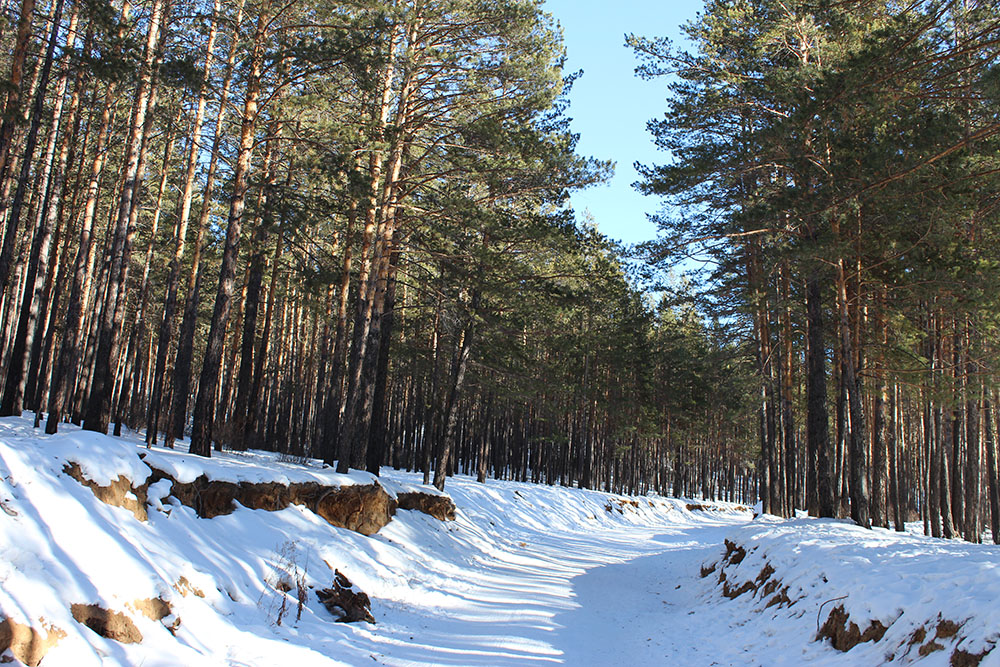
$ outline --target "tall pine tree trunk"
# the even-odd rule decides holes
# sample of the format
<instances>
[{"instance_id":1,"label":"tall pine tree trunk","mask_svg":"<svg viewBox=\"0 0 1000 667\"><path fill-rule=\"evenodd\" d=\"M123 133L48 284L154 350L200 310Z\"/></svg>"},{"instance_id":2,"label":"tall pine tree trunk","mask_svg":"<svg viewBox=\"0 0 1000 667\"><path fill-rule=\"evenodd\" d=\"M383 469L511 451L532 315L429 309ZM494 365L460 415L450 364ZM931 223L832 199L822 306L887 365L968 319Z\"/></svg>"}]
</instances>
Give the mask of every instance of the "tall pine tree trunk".
<instances>
[{"instance_id":1,"label":"tall pine tree trunk","mask_svg":"<svg viewBox=\"0 0 1000 667\"><path fill-rule=\"evenodd\" d=\"M1000 475L998 471L997 438L996 421L992 406L996 401L996 396L994 392L994 401L987 398L984 404L983 414L985 438L987 488L990 511L990 525L994 544L1000 545Z\"/></svg>"},{"instance_id":2,"label":"tall pine tree trunk","mask_svg":"<svg viewBox=\"0 0 1000 667\"><path fill-rule=\"evenodd\" d=\"M52 239L57 220L56 211L49 215L44 197L38 208L35 237L32 244L26 268L25 286L0 406L0 415L19 415L22 411L28 371L34 344L52 247ZM50 33L33 112L28 142L22 164L22 180L26 177L25 167L29 166L42 114L46 86L59 36L64 0L57 0L53 13ZM56 86L56 101L43 164L39 173L39 187L51 196L49 187L69 71L64 68ZM16 230L20 212L18 196L25 185L21 180L9 212L8 227ZM75 10L71 20L67 40L74 41L78 14Z\"/></svg>"},{"instance_id":3,"label":"tall pine tree trunk","mask_svg":"<svg viewBox=\"0 0 1000 667\"><path fill-rule=\"evenodd\" d=\"M478 313L480 297L478 290L474 288L471 295L470 314L459 340L452 366L448 391L441 422L442 428L438 449L433 484L439 490L443 491L448 471L448 466L455 448L458 405L469 361Z\"/></svg>"},{"instance_id":4,"label":"tall pine tree trunk","mask_svg":"<svg viewBox=\"0 0 1000 667\"><path fill-rule=\"evenodd\" d=\"M836 512L830 450L826 384L826 352L824 340L824 331L821 278L816 272L806 279L807 339L807 442L815 457L816 467L815 477L818 515L822 517L836 517Z\"/></svg>"},{"instance_id":5,"label":"tall pine tree trunk","mask_svg":"<svg viewBox=\"0 0 1000 667\"><path fill-rule=\"evenodd\" d=\"M107 85L95 147L94 155L86 188L86 199L82 218L77 252L73 266L73 279L68 300L62 341L57 361L53 367L48 406L49 413L45 429L48 434L56 433L67 401L71 396L83 339L83 319L91 286L95 246L93 242L93 224L97 209L100 183L107 156L108 143L111 135L116 97L116 84L112 81ZM123 34L125 21L130 11L130 2L125 2L121 11L121 27L119 37Z\"/></svg>"},{"instance_id":6,"label":"tall pine tree trunk","mask_svg":"<svg viewBox=\"0 0 1000 667\"><path fill-rule=\"evenodd\" d=\"M119 198L112 244L107 288L100 317L97 349L83 429L106 433L109 426L113 386L118 360L119 332L124 319L125 299L118 299L124 289L128 274L131 240L135 232L133 218L140 194L148 136L151 129L146 117L151 119L155 104L156 65L160 56L160 34L167 15L167 0L153 0L144 53L126 147L123 185Z\"/></svg>"},{"instance_id":7,"label":"tall pine tree trunk","mask_svg":"<svg viewBox=\"0 0 1000 667\"><path fill-rule=\"evenodd\" d=\"M190 452L204 456L211 456L212 431L225 332L232 301L237 260L257 121L265 40L269 21L269 3L261 7L254 37L242 116L239 148L233 176L233 188L217 293L195 404Z\"/></svg>"},{"instance_id":8,"label":"tall pine tree trunk","mask_svg":"<svg viewBox=\"0 0 1000 667\"><path fill-rule=\"evenodd\" d=\"M20 115L20 108L22 92L22 83L26 58L32 38L31 31L35 0L22 0L13 52L11 58L11 77L4 83L7 91L0 128L0 186L5 188L9 186L8 175L11 170L13 144L15 131ZM6 297L17 232L17 218L7 213L7 224L0 245L0 298ZM7 191L0 198L0 221L7 210Z\"/></svg>"},{"instance_id":9,"label":"tall pine tree trunk","mask_svg":"<svg viewBox=\"0 0 1000 667\"><path fill-rule=\"evenodd\" d=\"M205 60L195 113L180 199L174 238L174 250L168 271L163 310L157 337L156 356L146 424L146 441L148 446L156 442L160 421L168 356L170 348L188 226L193 198L197 169L202 146L202 132L207 105L207 99L214 60L213 54L220 20L221 0L214 0L212 19L205 49ZM242 21L244 0L239 0L234 21L234 38L222 88L222 103L216 123L216 144L213 148L207 179L206 190L213 184L217 161L219 131L225 111L234 59L237 48L235 36ZM206 211L211 198L209 190L205 198Z\"/></svg>"}]
</instances>

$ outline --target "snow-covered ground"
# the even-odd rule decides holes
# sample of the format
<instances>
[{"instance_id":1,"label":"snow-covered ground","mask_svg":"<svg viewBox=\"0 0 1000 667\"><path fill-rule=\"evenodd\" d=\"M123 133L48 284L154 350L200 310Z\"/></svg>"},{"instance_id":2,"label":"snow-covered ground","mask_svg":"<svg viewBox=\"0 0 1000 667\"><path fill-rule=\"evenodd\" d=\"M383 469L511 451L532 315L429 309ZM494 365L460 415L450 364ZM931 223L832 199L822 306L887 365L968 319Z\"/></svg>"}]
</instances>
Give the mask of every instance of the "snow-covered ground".
<instances>
[{"instance_id":1,"label":"snow-covered ground","mask_svg":"<svg viewBox=\"0 0 1000 667\"><path fill-rule=\"evenodd\" d=\"M188 480L201 475L235 481L318 481L325 484L370 483L366 473L340 477L314 463L281 462L270 454L224 455L207 463L179 452L141 448L139 438L111 438L68 429L55 437L41 435L24 419L0 419L0 615L39 627L40 619L66 633L42 665L428 665L665 665L880 664L892 656L896 662L947 665L957 640L974 653L988 649L1000 639L1000 549L863 530L835 521L752 519L748 512L718 503L713 511L690 511L685 501L655 497L627 498L598 492L495 481L482 485L462 476L449 480L448 491L458 507L457 521L445 523L416 511L401 511L372 538L334 527L297 505L277 512L243 509L208 520L152 490L148 522L141 522L130 511L100 503L91 491L61 472L67 460L76 462L88 478L105 485L121 474L139 483L150 473L138 454ZM330 587L335 567L371 596L376 625L336 623L312 593L297 621L293 590L286 599L272 584L298 572L315 589ZM890 626L882 642L861 644L845 654L816 639L817 625L839 603L861 625L878 618ZM103 638L73 620L69 608L72 603L97 604L131 615L144 639L127 645ZM920 655L911 633L938 616L963 625L939 650ZM734 586L756 578L767 564L791 603L768 606L765 582L733 600L724 596L720 573ZM169 601L174 615L158 623L128 610L134 600L156 597ZM419 487L419 476L386 470L381 477L390 492ZM740 561L726 554L726 539L747 552ZM1000 656L989 652L981 664L1000 664ZM283 599L287 610L277 625ZM166 626L179 619L173 635Z\"/></svg>"}]
</instances>

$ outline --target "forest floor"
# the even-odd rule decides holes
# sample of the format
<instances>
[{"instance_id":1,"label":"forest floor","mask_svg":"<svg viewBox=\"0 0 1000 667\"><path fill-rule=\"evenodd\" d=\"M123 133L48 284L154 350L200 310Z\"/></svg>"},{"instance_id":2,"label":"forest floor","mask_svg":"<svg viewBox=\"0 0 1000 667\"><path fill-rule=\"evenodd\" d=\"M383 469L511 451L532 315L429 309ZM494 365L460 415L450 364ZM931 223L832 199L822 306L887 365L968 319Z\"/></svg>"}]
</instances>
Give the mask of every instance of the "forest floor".
<instances>
[{"instance_id":1,"label":"forest floor","mask_svg":"<svg viewBox=\"0 0 1000 667\"><path fill-rule=\"evenodd\" d=\"M456 520L444 522L419 512L402 510L372 537L336 527L300 505L270 512L238 506L231 514L204 519L169 495L163 481L150 486L147 520L97 500L94 493L62 471L75 462L87 478L105 486L120 475L138 484L150 473L139 454L180 478L207 477L233 481L325 481L343 486L372 482L366 473L337 476L314 461L287 461L266 453L225 454L206 461L180 451L145 450L138 435L114 438L70 430L52 437L37 434L28 417L0 420L0 618L38 629L36 647L53 638L42 667L65 665L475 665L751 665L1000 664L1000 604L1000 549L880 530L865 531L841 521L754 519L748 510L732 504L613 494L511 482L478 483L462 475L449 480L448 491L458 508ZM314 594L331 584L337 569L370 596L375 623L336 623ZM73 619L72 605L96 605L128 617L140 637L105 638ZM383 483L392 494L420 488L418 475L384 470ZM156 621L141 614L137 600L164 600L170 613ZM296 588L282 592L281 580L303 581L304 605L297 610Z\"/></svg>"}]
</instances>

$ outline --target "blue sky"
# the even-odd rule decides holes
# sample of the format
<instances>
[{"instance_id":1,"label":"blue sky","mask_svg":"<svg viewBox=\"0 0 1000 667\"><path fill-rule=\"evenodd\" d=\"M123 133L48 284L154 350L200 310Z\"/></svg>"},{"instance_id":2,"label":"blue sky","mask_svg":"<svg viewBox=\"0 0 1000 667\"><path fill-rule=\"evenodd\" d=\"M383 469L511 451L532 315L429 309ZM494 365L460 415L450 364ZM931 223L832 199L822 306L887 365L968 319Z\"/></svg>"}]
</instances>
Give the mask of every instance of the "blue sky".
<instances>
[{"instance_id":1,"label":"blue sky","mask_svg":"<svg viewBox=\"0 0 1000 667\"><path fill-rule=\"evenodd\" d=\"M572 199L576 211L590 210L603 234L632 244L654 238L657 230L646 218L646 213L658 211L659 204L654 198L641 196L630 185L639 178L632 165L637 161L648 164L665 161L666 155L656 149L646 129L646 121L663 114L666 102L666 81L643 81L634 76L636 61L631 51L624 46L624 36L628 32L650 37L666 35L676 42L680 37L679 26L694 18L703 5L700 0L545 0L545 8L562 24L568 56L567 71L584 70L584 76L575 83L570 96L573 130L581 135L579 149L580 153L617 162L615 176L610 184L591 188L575 194Z\"/></svg>"}]
</instances>

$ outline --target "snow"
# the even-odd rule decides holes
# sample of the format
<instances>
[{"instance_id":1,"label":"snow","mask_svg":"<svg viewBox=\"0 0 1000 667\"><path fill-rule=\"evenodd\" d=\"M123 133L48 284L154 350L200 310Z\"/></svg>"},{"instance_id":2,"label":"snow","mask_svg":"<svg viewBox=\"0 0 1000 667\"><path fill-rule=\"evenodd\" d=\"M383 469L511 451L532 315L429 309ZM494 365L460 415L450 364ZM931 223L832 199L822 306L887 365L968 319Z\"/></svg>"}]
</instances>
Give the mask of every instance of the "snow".
<instances>
[{"instance_id":1,"label":"snow","mask_svg":"<svg viewBox=\"0 0 1000 667\"><path fill-rule=\"evenodd\" d=\"M141 522L129 511L100 503L90 490L61 473L66 461L77 462L87 477L104 484L122 475L138 483L150 475L144 460L186 482L201 476L228 481L317 482L332 485L373 483L367 472L339 476L316 461L291 461L262 451L200 458L179 450L146 449L137 434L115 439L67 428L53 437L38 433L28 417L0 419L0 608L0 614L38 626L39 618L67 632L42 666L131 665L541 665L878 664L920 624L941 616L961 623L970 648L988 648L1000 638L1000 549L880 531L864 531L844 522L801 519L782 521L723 503L709 503L717 511L688 511L687 501L654 496L630 498L593 491L496 481L481 484L461 475L449 480L447 489L457 506L457 521L444 523L416 511L404 511L372 538L334 527L304 508L293 506L275 513L239 507L229 515L203 520L168 496L169 481L149 487L149 522ZM337 568L371 597L376 625L336 623L311 592L298 621L292 590L289 613L276 625L283 595L272 584L302 574L310 587L327 588ZM158 596L169 601L180 624L175 636L162 624L131 613L145 640L123 645L99 636L72 620L70 603L94 603L128 613L128 602ZM760 594L725 599L714 575L699 577L702 566L720 563L726 539L748 548L743 562L725 567L733 581L753 578L769 562L797 604L767 608ZM883 641L841 653L814 637L821 604L846 594L842 603L854 619L894 621ZM385 470L379 481L392 493L426 488L418 475ZM950 650L923 657L921 665L947 665ZM1000 664L991 653L981 664ZM913 650L902 662L919 659Z\"/></svg>"},{"instance_id":2,"label":"snow","mask_svg":"<svg viewBox=\"0 0 1000 667\"><path fill-rule=\"evenodd\" d=\"M780 636L749 638L747 646L756 652L777 651L786 646L783 634L814 635L833 609L841 605L862 631L875 619L889 628L880 643L862 643L844 655L859 664L881 664L890 656L903 663L919 658L916 645L909 647L914 632L923 626L933 638L939 620L953 621L961 626L956 647L975 655L993 647L1000 639L1000 547L936 539L917 534L921 524L912 524L905 535L881 528L866 530L846 520L778 519L764 515L749 525L726 532L726 539L746 549L747 555L739 564L725 568L730 581L755 580L766 565L770 565L795 606L766 609L766 596L746 594L727 604L759 623L784 626ZM820 644L805 644L801 656L785 663L775 659L774 664L795 664L803 658L819 662L825 655ZM942 650L922 659L920 664L949 664L950 650ZM717 585L703 599L709 605L724 600ZM989 654L982 664L1000 664L1000 655ZM715 581L715 573L706 580Z\"/></svg>"},{"instance_id":3,"label":"snow","mask_svg":"<svg viewBox=\"0 0 1000 667\"><path fill-rule=\"evenodd\" d=\"M178 442L176 450L156 446L143 453L145 462L151 466L168 474L179 483L190 483L203 474L208 480L238 483L242 482L255 483L276 482L284 485L314 482L329 486L343 486L378 483L374 474L363 471L352 471L347 474L340 474L316 461L301 462L283 457L274 453L257 451L239 452L214 452L211 459L188 454L186 441Z\"/></svg>"}]
</instances>

